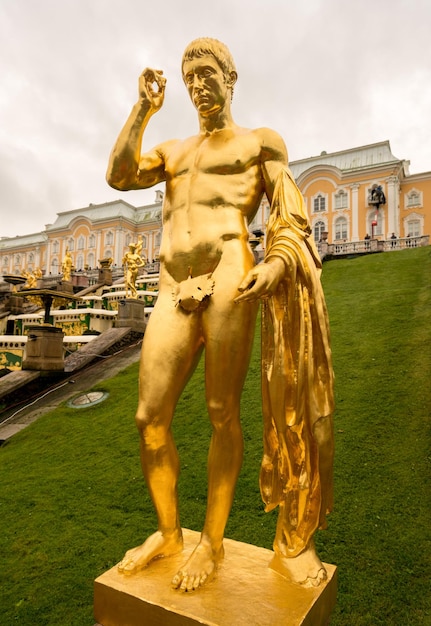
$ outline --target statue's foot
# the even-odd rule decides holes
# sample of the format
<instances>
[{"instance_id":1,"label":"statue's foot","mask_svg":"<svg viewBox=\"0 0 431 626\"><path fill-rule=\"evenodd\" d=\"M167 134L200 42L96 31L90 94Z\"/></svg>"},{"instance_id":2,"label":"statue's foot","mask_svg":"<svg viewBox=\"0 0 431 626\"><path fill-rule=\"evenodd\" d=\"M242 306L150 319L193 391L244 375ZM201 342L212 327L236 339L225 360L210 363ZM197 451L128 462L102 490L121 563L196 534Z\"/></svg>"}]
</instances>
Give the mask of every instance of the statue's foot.
<instances>
[{"instance_id":1,"label":"statue's foot","mask_svg":"<svg viewBox=\"0 0 431 626\"><path fill-rule=\"evenodd\" d=\"M276 553L270 563L269 567L297 584L307 587L317 587L327 579L327 573L315 550L314 545L311 545L296 557L288 558Z\"/></svg>"},{"instance_id":2,"label":"statue's foot","mask_svg":"<svg viewBox=\"0 0 431 626\"><path fill-rule=\"evenodd\" d=\"M210 582L214 575L218 564L224 555L224 550L222 545L218 550L214 550L209 542L201 539L200 543L198 544L188 560L185 564L174 577L172 581L172 587L186 592L195 590L207 583Z\"/></svg>"},{"instance_id":3,"label":"statue's foot","mask_svg":"<svg viewBox=\"0 0 431 626\"><path fill-rule=\"evenodd\" d=\"M170 535L157 531L149 537L143 544L128 551L126 553L122 560L118 565L118 570L124 574L133 574L146 567L149 563L155 559L174 555L183 549L183 540L181 531L176 531Z\"/></svg>"}]
</instances>

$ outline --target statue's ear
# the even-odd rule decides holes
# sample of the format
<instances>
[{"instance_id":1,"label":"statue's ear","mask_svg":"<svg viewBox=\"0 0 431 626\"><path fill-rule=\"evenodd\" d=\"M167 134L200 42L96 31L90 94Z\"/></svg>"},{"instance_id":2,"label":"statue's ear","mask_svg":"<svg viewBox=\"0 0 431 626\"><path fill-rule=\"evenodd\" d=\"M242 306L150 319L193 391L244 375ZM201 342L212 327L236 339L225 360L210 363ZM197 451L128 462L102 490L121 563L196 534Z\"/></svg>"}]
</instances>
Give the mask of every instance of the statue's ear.
<instances>
[{"instance_id":1,"label":"statue's ear","mask_svg":"<svg viewBox=\"0 0 431 626\"><path fill-rule=\"evenodd\" d=\"M229 76L227 81L228 87L229 85L232 89L235 84L237 80L238 76L236 71L233 70L229 72Z\"/></svg>"}]
</instances>

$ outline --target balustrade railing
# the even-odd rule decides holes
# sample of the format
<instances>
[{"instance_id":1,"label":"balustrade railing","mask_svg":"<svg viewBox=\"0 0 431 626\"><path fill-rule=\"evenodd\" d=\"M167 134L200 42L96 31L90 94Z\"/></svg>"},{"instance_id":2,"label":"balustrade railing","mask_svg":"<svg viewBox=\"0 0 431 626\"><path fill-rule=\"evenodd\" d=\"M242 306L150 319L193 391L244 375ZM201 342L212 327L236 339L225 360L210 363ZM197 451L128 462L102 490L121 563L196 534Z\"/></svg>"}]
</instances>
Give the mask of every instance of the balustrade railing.
<instances>
[{"instance_id":1,"label":"balustrade railing","mask_svg":"<svg viewBox=\"0 0 431 626\"><path fill-rule=\"evenodd\" d=\"M356 241L354 242L350 241L329 243L325 242L321 242L317 245L319 253L322 259L326 256L337 256L355 254L364 254L374 252L389 251L426 246L430 245L430 235L415 237L397 238L384 240L372 239Z\"/></svg>"}]
</instances>

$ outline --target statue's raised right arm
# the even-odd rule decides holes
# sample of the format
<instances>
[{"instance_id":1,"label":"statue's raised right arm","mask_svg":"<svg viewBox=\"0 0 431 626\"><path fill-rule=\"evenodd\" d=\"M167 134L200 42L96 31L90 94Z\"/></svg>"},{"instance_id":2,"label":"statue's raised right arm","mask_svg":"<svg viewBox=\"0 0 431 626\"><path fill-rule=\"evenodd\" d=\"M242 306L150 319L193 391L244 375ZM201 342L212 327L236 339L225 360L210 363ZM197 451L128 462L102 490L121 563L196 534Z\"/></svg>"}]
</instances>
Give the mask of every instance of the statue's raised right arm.
<instances>
[{"instance_id":1,"label":"statue's raised right arm","mask_svg":"<svg viewBox=\"0 0 431 626\"><path fill-rule=\"evenodd\" d=\"M146 68L139 77L139 97L118 137L110 156L106 177L107 182L111 187L123 191L147 188L165 180L164 165L164 159L161 153L155 148L141 156L141 148L144 131L152 115L158 111L163 105L166 81L161 70Z\"/></svg>"}]
</instances>

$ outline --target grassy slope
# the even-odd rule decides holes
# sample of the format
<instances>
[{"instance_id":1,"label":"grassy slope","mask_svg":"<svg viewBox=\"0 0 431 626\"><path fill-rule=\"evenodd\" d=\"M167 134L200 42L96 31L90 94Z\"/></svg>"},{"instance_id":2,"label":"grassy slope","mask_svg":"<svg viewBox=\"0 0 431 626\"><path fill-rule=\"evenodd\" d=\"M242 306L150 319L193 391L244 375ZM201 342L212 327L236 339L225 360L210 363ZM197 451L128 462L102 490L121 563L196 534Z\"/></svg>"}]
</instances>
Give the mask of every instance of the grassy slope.
<instances>
[{"instance_id":1,"label":"grassy slope","mask_svg":"<svg viewBox=\"0 0 431 626\"><path fill-rule=\"evenodd\" d=\"M330 518L329 530L316 536L321 558L339 566L339 595L332 625L358 626L431 624L429 584L431 545L430 444L431 385L430 248L376 255L326 264L323 275L331 321L336 382L336 509ZM137 366L133 366L100 387L110 392L109 401L90 409L76 410L62 407L30 426L0 450L0 550L2 554L0 624L27 626L89 626L92 622L92 579L118 561L126 549L140 542L155 527L155 517L142 481L138 457L138 441L133 422L136 399ZM261 451L261 421L259 383L258 337L243 398L243 422L246 456L227 530L228 537L271 548L277 512L264 515L257 482ZM175 433L182 461L180 492L183 526L200 529L205 511L205 460L209 434L203 399L201 366L179 403L175 423Z\"/></svg>"}]
</instances>

